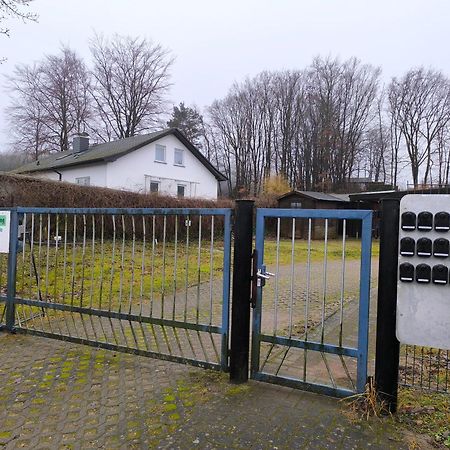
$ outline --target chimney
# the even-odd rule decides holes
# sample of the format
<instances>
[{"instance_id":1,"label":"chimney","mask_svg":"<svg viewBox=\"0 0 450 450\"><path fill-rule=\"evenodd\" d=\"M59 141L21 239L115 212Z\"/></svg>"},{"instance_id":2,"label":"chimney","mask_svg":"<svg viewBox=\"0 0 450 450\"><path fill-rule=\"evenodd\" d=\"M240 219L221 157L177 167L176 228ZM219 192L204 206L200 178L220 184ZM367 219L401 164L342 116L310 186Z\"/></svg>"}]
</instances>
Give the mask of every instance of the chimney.
<instances>
[{"instance_id":1,"label":"chimney","mask_svg":"<svg viewBox=\"0 0 450 450\"><path fill-rule=\"evenodd\" d=\"M79 153L88 150L89 146L89 137L88 133L84 132L78 134L73 137L73 153Z\"/></svg>"}]
</instances>

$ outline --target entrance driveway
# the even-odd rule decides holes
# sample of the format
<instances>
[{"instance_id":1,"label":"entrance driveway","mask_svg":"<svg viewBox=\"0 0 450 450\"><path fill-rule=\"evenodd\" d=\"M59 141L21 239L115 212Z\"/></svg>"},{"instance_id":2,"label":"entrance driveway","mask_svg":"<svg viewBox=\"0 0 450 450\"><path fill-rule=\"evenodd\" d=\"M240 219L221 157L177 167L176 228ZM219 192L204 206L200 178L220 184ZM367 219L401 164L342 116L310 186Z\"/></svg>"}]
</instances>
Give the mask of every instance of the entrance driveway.
<instances>
[{"instance_id":1,"label":"entrance driveway","mask_svg":"<svg viewBox=\"0 0 450 450\"><path fill-rule=\"evenodd\" d=\"M54 449L81 449L196 448L209 449L236 448L240 449L353 448L406 448L390 420L353 423L343 412L346 406L335 399L255 382L240 386L230 385L226 375L159 360L95 349L37 337L0 333L0 447L7 449L25 448Z\"/></svg>"}]
</instances>

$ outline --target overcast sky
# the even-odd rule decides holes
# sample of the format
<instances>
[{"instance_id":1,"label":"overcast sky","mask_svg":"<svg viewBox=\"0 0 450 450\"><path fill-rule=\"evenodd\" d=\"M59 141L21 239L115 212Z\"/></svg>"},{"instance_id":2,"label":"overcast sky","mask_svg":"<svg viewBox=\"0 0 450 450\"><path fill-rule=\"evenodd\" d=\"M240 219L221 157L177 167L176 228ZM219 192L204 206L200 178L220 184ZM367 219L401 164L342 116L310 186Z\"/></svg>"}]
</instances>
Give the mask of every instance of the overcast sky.
<instances>
[{"instance_id":1,"label":"overcast sky","mask_svg":"<svg viewBox=\"0 0 450 450\"><path fill-rule=\"evenodd\" d=\"M171 50L176 59L173 69L171 101L175 103L182 101L204 107L216 98L224 96L232 83L267 69L301 68L306 66L315 55L348 57L356 56L365 62L381 66L385 81L395 75L400 75L409 68L420 65L431 66L450 74L450 0L444 0L220 0L174 0L170 1L136 0L34 0L31 9L39 15L39 22L24 24L16 21L7 23L11 28L11 38L0 37L0 56L8 57L8 61L0 66L0 75L10 74L17 63L31 63L44 55L57 52L62 43L67 44L84 57L89 58L88 41L94 32L110 35L114 33L144 36L160 43ZM4 149L8 139L7 127L3 110L7 103L7 94L3 90L0 99L0 149Z\"/></svg>"}]
</instances>

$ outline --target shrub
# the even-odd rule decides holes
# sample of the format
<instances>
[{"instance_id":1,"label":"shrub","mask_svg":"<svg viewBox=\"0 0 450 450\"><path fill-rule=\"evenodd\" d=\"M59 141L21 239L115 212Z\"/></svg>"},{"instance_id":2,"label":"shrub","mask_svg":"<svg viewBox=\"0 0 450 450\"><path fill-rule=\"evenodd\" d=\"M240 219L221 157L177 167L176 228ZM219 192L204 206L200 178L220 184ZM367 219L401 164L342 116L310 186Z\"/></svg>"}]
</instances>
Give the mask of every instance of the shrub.
<instances>
[{"instance_id":1,"label":"shrub","mask_svg":"<svg viewBox=\"0 0 450 450\"><path fill-rule=\"evenodd\" d=\"M179 199L174 197L150 194L144 194L106 188L83 186L62 182L47 180L21 175L0 174L0 207L27 206L42 207L109 208L189 208L196 208L233 207L233 202L225 199L213 200L186 198Z\"/></svg>"}]
</instances>

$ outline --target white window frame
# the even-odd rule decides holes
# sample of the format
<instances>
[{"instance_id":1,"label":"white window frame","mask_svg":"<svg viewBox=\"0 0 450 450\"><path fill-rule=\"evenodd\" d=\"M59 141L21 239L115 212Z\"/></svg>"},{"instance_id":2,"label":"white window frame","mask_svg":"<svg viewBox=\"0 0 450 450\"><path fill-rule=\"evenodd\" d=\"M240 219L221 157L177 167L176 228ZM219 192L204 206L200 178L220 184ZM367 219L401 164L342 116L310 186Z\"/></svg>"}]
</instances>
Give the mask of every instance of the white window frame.
<instances>
[{"instance_id":1,"label":"white window frame","mask_svg":"<svg viewBox=\"0 0 450 450\"><path fill-rule=\"evenodd\" d=\"M174 151L174 165L182 167L184 167L184 151L183 149L175 148ZM178 152L180 152L181 156L181 163L178 163L176 160L177 151Z\"/></svg>"},{"instance_id":2,"label":"white window frame","mask_svg":"<svg viewBox=\"0 0 450 450\"><path fill-rule=\"evenodd\" d=\"M85 176L83 177L77 177L75 180L77 185L86 186L90 186L90 176Z\"/></svg>"},{"instance_id":3,"label":"white window frame","mask_svg":"<svg viewBox=\"0 0 450 450\"><path fill-rule=\"evenodd\" d=\"M154 194L157 193L159 194L161 191L161 180L157 178L153 177L149 175L145 175L144 177L145 179L144 183L145 193L149 194L153 193L151 191L151 185L152 183L156 183L158 186L158 190L157 192L153 192Z\"/></svg>"},{"instance_id":4,"label":"white window frame","mask_svg":"<svg viewBox=\"0 0 450 450\"><path fill-rule=\"evenodd\" d=\"M187 187L186 185L181 183L177 183L177 197L180 198L185 198L186 196L186 191ZM184 195L180 196L178 190L181 186L183 189L183 194Z\"/></svg>"},{"instance_id":5,"label":"white window frame","mask_svg":"<svg viewBox=\"0 0 450 450\"><path fill-rule=\"evenodd\" d=\"M155 157L154 161L158 163L166 163L166 146L159 144L155 144ZM162 160L158 159L158 150L162 150L164 152L164 156Z\"/></svg>"},{"instance_id":6,"label":"white window frame","mask_svg":"<svg viewBox=\"0 0 450 450\"><path fill-rule=\"evenodd\" d=\"M150 180L149 185L149 193L154 194L159 194L160 192L160 184L162 184L158 181ZM152 184L157 186L157 187L156 191L152 191Z\"/></svg>"}]
</instances>

